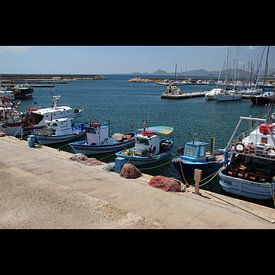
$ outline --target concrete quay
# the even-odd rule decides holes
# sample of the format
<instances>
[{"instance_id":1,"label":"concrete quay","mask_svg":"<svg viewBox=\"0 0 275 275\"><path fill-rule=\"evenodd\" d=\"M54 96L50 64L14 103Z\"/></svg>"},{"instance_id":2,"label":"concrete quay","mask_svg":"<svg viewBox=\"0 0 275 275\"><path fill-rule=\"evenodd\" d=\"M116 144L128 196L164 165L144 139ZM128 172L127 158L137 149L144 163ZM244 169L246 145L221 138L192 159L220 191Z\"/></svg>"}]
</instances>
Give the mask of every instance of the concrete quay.
<instances>
[{"instance_id":1,"label":"concrete quay","mask_svg":"<svg viewBox=\"0 0 275 275\"><path fill-rule=\"evenodd\" d=\"M0 228L123 228L156 228L178 228L183 229L198 228L203 229L248 228L275 228L275 209L270 208L214 193L208 191L200 190L201 196L194 194L193 186L181 193L171 193L150 187L147 181L152 177L145 174L137 179L126 179L113 172L109 172L104 169L105 165L89 166L70 160L71 154L44 146L29 148L26 141L6 136L0 138Z\"/></svg>"}]
</instances>

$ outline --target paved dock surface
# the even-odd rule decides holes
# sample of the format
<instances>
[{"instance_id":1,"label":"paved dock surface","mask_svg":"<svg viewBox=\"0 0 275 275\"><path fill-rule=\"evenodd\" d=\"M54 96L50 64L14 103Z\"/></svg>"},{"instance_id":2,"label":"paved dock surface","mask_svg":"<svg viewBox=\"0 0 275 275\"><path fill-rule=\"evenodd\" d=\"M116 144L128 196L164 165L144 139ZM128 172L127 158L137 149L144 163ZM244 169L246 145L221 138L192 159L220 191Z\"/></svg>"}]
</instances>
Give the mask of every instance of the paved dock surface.
<instances>
[{"instance_id":1,"label":"paved dock surface","mask_svg":"<svg viewBox=\"0 0 275 275\"><path fill-rule=\"evenodd\" d=\"M151 176L144 174L140 179L125 179L113 172L104 171L104 165L94 166L89 166L69 160L71 154L47 147L27 148L27 142L9 137L0 137L0 146L0 228L274 228L275 213L274 209L201 190L202 196L195 195L192 188L183 193L171 193L150 187L147 183Z\"/></svg>"}]
</instances>

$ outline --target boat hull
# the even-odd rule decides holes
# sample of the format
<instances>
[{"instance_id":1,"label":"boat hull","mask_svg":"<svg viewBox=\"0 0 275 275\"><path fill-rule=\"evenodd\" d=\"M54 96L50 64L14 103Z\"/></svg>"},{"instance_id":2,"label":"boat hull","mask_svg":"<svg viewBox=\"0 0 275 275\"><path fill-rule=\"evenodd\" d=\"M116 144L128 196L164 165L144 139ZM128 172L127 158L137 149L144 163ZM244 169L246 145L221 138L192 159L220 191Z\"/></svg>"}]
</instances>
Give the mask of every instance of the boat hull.
<instances>
[{"instance_id":1,"label":"boat hull","mask_svg":"<svg viewBox=\"0 0 275 275\"><path fill-rule=\"evenodd\" d=\"M21 136L21 126L16 126L12 127L8 126L9 127L4 127L0 125L0 131L1 131L7 135L10 136Z\"/></svg>"},{"instance_id":2,"label":"boat hull","mask_svg":"<svg viewBox=\"0 0 275 275\"><path fill-rule=\"evenodd\" d=\"M227 95L220 94L216 95L216 100L219 101L232 101L241 100L241 95Z\"/></svg>"},{"instance_id":3,"label":"boat hull","mask_svg":"<svg viewBox=\"0 0 275 275\"><path fill-rule=\"evenodd\" d=\"M134 139L123 142L119 142L111 145L88 145L84 143L86 143L86 139L85 141L82 141L71 143L69 145L75 153L81 153L85 155L105 154L106 153L113 153L123 149L129 147L133 145L135 141Z\"/></svg>"},{"instance_id":4,"label":"boat hull","mask_svg":"<svg viewBox=\"0 0 275 275\"><path fill-rule=\"evenodd\" d=\"M172 162L173 167L176 169L181 178L182 178L182 172L183 172L185 177L193 177L194 175L194 171L195 169L199 169L202 170L202 176L203 178L208 176L214 173L220 168L223 166L223 162L214 162L214 161L206 163L194 163L189 163L185 162L183 158L178 157L173 159Z\"/></svg>"},{"instance_id":5,"label":"boat hull","mask_svg":"<svg viewBox=\"0 0 275 275\"><path fill-rule=\"evenodd\" d=\"M159 162L166 158L171 154L173 146L172 142L169 150L167 151L152 157L146 157L138 156L132 155L134 156L127 155L123 153L125 151L123 151L116 153L116 156L119 157L123 158L128 162L126 163L130 163L136 166L150 165L150 164L154 163ZM130 151L132 149L131 147Z\"/></svg>"},{"instance_id":6,"label":"boat hull","mask_svg":"<svg viewBox=\"0 0 275 275\"><path fill-rule=\"evenodd\" d=\"M35 135L38 143L42 145L54 144L67 142L70 141L83 137L86 134L84 133L80 133L78 134L63 135L59 136L51 136Z\"/></svg>"},{"instance_id":7,"label":"boat hull","mask_svg":"<svg viewBox=\"0 0 275 275\"><path fill-rule=\"evenodd\" d=\"M271 97L262 97L252 96L251 99L253 105L263 105L268 104L275 103L275 96Z\"/></svg>"},{"instance_id":8,"label":"boat hull","mask_svg":"<svg viewBox=\"0 0 275 275\"><path fill-rule=\"evenodd\" d=\"M272 197L272 191L274 195L275 189L275 182L270 183L272 184L266 183L260 183L248 180L237 178L223 174L222 171L219 174L219 183L222 189L227 192L230 193L237 195L246 197L260 200L264 200L271 199Z\"/></svg>"}]
</instances>

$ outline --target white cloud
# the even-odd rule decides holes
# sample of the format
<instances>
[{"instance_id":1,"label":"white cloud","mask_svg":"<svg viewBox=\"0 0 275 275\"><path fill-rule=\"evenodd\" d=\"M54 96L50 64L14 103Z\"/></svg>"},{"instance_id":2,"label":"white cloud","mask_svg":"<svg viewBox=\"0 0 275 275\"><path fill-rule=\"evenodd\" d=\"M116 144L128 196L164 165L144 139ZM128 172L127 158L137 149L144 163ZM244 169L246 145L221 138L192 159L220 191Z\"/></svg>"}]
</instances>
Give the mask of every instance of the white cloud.
<instances>
[{"instance_id":1,"label":"white cloud","mask_svg":"<svg viewBox=\"0 0 275 275\"><path fill-rule=\"evenodd\" d=\"M29 51L32 46L0 46L0 53L25 53Z\"/></svg>"}]
</instances>

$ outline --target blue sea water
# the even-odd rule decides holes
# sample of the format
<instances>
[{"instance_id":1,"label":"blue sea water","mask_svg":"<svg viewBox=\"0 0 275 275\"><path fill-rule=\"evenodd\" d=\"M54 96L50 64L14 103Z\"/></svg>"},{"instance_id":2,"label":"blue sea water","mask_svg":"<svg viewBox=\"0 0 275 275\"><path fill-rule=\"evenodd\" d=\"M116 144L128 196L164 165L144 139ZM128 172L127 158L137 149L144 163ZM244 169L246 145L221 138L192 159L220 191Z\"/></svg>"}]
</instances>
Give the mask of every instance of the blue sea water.
<instances>
[{"instance_id":1,"label":"blue sea water","mask_svg":"<svg viewBox=\"0 0 275 275\"><path fill-rule=\"evenodd\" d=\"M49 107L51 104L51 99L52 95L61 95L61 99L58 105L69 105L72 107L79 107L84 110L84 114L75 123L87 121L90 116L101 122L111 121L111 132L124 132L130 129L130 125L134 124L136 128L141 128L143 120L148 119L148 126L161 125L174 127L174 132L172 136L174 141L174 152L170 159L176 156L176 148L186 142L192 140L195 133L198 140L210 142L211 137L216 137L216 148L224 148L239 120L239 116L263 116L269 111L268 107L252 105L250 100L245 100L233 102L218 102L208 101L203 97L181 100L166 100L160 98L160 94L165 90L165 86L152 83L139 83L127 82L135 75L106 75L107 80L91 80L73 81L66 84L58 84L52 88L34 88L33 98L22 101L21 105L22 111L27 107L35 106L38 107ZM154 175L161 175L180 178L169 162L168 164L154 169L149 169L144 172ZM180 86L181 90L188 92L206 91L211 90L214 86L189 85L191 86ZM220 193L224 193L218 185L217 179L214 179L211 183L205 186L205 189L211 190ZM265 202L263 203L272 206L272 202Z\"/></svg>"}]
</instances>

